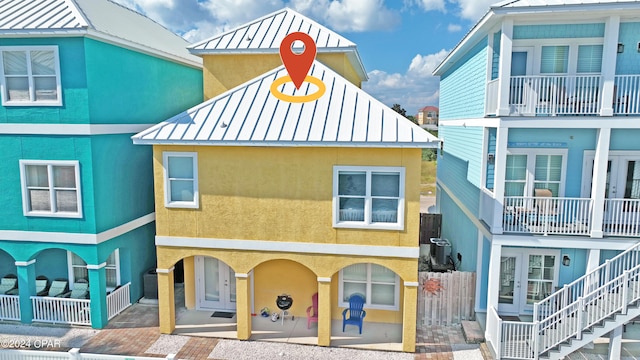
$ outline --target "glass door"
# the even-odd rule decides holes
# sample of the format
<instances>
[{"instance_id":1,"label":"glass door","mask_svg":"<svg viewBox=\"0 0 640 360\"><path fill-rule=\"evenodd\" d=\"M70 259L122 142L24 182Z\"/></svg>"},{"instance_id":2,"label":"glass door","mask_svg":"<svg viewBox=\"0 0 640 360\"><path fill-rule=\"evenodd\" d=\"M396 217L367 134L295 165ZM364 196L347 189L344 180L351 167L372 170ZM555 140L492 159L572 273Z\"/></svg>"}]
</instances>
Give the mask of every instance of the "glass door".
<instances>
[{"instance_id":1,"label":"glass door","mask_svg":"<svg viewBox=\"0 0 640 360\"><path fill-rule=\"evenodd\" d=\"M236 306L236 293L235 274L233 270L223 262L211 257L200 256L196 256L196 287L197 309L235 310Z\"/></svg>"},{"instance_id":2,"label":"glass door","mask_svg":"<svg viewBox=\"0 0 640 360\"><path fill-rule=\"evenodd\" d=\"M530 254L528 258L526 305L531 305L544 299L554 291L554 283L556 283L555 274L556 255L536 255Z\"/></svg>"},{"instance_id":3,"label":"glass door","mask_svg":"<svg viewBox=\"0 0 640 360\"><path fill-rule=\"evenodd\" d=\"M500 269L498 305L498 310L502 313L518 314L520 306L520 285L521 269L520 271L522 254L510 253L504 250L501 258Z\"/></svg>"}]
</instances>

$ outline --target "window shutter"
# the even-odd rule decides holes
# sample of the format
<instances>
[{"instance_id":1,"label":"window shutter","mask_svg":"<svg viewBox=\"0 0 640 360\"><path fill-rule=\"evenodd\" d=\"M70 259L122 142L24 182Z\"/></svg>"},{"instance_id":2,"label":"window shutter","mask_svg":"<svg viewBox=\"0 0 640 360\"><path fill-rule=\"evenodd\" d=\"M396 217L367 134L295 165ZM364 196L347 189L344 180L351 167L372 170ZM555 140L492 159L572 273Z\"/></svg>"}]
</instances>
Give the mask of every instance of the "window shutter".
<instances>
[{"instance_id":1,"label":"window shutter","mask_svg":"<svg viewBox=\"0 0 640 360\"><path fill-rule=\"evenodd\" d=\"M578 48L578 56L577 73L600 73L601 71L603 51L603 45L580 45Z\"/></svg>"}]
</instances>

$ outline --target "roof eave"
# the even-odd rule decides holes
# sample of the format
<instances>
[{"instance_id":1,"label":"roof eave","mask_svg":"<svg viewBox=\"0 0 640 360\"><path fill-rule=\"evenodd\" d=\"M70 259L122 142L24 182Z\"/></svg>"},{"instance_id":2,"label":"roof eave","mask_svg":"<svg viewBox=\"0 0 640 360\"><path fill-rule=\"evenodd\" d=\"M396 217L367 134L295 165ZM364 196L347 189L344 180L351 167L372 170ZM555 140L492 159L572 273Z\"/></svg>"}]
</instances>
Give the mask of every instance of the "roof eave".
<instances>
[{"instance_id":1,"label":"roof eave","mask_svg":"<svg viewBox=\"0 0 640 360\"><path fill-rule=\"evenodd\" d=\"M143 139L135 135L132 138L134 145L164 145L168 146L172 145L195 146L229 146L238 147L242 146L247 147L341 147L364 148L435 148L439 147L440 139L432 141L424 142L351 142L305 141L306 142L292 141L193 141L159 140Z\"/></svg>"}]
</instances>

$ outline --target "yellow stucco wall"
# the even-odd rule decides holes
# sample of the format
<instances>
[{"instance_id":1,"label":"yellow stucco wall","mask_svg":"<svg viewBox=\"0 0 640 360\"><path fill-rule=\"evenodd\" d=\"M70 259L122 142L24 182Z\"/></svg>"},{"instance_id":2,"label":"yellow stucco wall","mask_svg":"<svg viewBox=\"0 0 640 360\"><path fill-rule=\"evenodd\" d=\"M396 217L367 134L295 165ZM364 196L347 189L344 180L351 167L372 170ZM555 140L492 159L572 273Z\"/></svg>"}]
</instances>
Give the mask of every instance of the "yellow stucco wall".
<instances>
[{"instance_id":1,"label":"yellow stucco wall","mask_svg":"<svg viewBox=\"0 0 640 360\"><path fill-rule=\"evenodd\" d=\"M154 167L157 235L163 236L321 243L326 244L349 244L418 247L419 229L419 189L421 158L421 151L417 149L316 148L230 147L154 146ZM384 166L402 166L406 168L405 207L405 229L401 231L334 228L332 224L333 165ZM200 199L200 209L187 209L165 208L162 160L162 151L198 151L198 168Z\"/></svg>"},{"instance_id":2,"label":"yellow stucco wall","mask_svg":"<svg viewBox=\"0 0 640 360\"><path fill-rule=\"evenodd\" d=\"M278 53L272 54L229 54L207 55L203 55L203 77L204 95L205 99L209 99L221 94L230 89L265 73L283 64ZM361 86L361 81L355 70L344 53L318 53L316 59L321 62L359 87Z\"/></svg>"}]
</instances>

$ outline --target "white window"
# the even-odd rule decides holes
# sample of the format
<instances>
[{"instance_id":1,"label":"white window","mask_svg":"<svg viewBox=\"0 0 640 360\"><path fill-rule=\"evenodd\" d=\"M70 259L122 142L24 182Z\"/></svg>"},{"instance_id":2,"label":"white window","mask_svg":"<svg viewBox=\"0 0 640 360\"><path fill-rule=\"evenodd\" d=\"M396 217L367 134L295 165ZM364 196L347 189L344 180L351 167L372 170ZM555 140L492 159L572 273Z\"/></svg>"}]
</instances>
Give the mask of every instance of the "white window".
<instances>
[{"instance_id":1,"label":"white window","mask_svg":"<svg viewBox=\"0 0 640 360\"><path fill-rule=\"evenodd\" d=\"M400 167L364 167L334 166L334 187L333 192L334 206L333 227L366 228L400 230L404 229L404 199L405 169Z\"/></svg>"},{"instance_id":2,"label":"white window","mask_svg":"<svg viewBox=\"0 0 640 360\"><path fill-rule=\"evenodd\" d=\"M550 189L554 197L564 196L564 175L566 167L566 157L567 151L563 149L509 149L508 151L505 175L505 196L533 196L535 189Z\"/></svg>"},{"instance_id":3,"label":"white window","mask_svg":"<svg viewBox=\"0 0 640 360\"><path fill-rule=\"evenodd\" d=\"M68 271L70 282L70 289L72 289L74 283L80 280L89 280L87 265L84 260L73 252L67 251L68 265ZM106 262L105 267L106 287L107 291L112 291L116 286L121 285L119 255L119 249L116 249L111 253Z\"/></svg>"},{"instance_id":4,"label":"white window","mask_svg":"<svg viewBox=\"0 0 640 360\"><path fill-rule=\"evenodd\" d=\"M350 295L359 294L365 298L365 306L368 308L390 310L399 310L399 277L392 271L386 267L374 264L356 264L343 268L339 274L339 306L348 308Z\"/></svg>"},{"instance_id":5,"label":"white window","mask_svg":"<svg viewBox=\"0 0 640 360\"><path fill-rule=\"evenodd\" d=\"M164 179L165 185L164 189L165 203L165 207L190 208L198 208L199 204L197 165L197 153L189 152L165 152L163 155Z\"/></svg>"},{"instance_id":6,"label":"white window","mask_svg":"<svg viewBox=\"0 0 640 360\"><path fill-rule=\"evenodd\" d=\"M82 217L79 165L79 161L54 161L20 160L20 167L23 201L23 211L25 216L68 217Z\"/></svg>"},{"instance_id":7,"label":"white window","mask_svg":"<svg viewBox=\"0 0 640 360\"><path fill-rule=\"evenodd\" d=\"M34 47L0 47L1 63L2 103L6 106L31 106L35 105L58 106L62 105L59 61L58 50L57 46L38 46Z\"/></svg>"}]
</instances>

